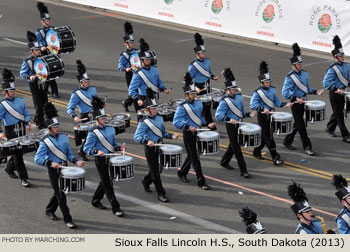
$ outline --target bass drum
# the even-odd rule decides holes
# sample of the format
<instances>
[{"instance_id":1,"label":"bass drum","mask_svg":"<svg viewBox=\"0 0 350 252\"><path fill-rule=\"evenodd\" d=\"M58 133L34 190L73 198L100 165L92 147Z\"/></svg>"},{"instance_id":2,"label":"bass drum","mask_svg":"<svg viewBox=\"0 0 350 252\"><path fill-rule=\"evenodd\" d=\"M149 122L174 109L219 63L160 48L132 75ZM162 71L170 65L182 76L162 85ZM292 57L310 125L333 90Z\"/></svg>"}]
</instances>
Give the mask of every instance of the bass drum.
<instances>
[{"instance_id":1,"label":"bass drum","mask_svg":"<svg viewBox=\"0 0 350 252\"><path fill-rule=\"evenodd\" d=\"M66 26L61 26L63 27L59 27L51 28L47 31L45 39L49 50L51 54L58 54L71 53L75 50L76 44L75 34L72 32L71 28Z\"/></svg>"},{"instance_id":2,"label":"bass drum","mask_svg":"<svg viewBox=\"0 0 350 252\"><path fill-rule=\"evenodd\" d=\"M130 54L130 61L129 59L131 67L134 72L141 68L142 67L140 58L137 52L134 52Z\"/></svg>"},{"instance_id":3,"label":"bass drum","mask_svg":"<svg viewBox=\"0 0 350 252\"><path fill-rule=\"evenodd\" d=\"M35 60L34 63L34 71L39 80L39 81L44 82L58 78L64 75L64 64L60 57L57 55L46 55Z\"/></svg>"}]
</instances>

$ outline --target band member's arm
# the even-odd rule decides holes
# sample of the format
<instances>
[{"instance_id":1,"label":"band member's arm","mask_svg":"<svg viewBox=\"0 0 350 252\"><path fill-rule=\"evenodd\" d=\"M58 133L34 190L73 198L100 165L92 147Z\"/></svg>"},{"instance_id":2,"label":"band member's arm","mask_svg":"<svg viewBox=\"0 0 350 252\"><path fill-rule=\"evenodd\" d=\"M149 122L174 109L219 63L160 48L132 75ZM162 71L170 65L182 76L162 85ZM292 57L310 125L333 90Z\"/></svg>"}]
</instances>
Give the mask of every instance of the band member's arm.
<instances>
[{"instance_id":1,"label":"band member's arm","mask_svg":"<svg viewBox=\"0 0 350 252\"><path fill-rule=\"evenodd\" d=\"M118 65L118 69L121 73L122 72L126 71L126 68L130 68L130 65L128 59L122 54L124 53L121 53L119 58Z\"/></svg>"},{"instance_id":2,"label":"band member's arm","mask_svg":"<svg viewBox=\"0 0 350 252\"><path fill-rule=\"evenodd\" d=\"M255 110L259 112L263 112L265 108L264 106L260 106L260 98L258 94L256 93L258 92L253 92L252 99L251 97L250 104L250 108L253 110Z\"/></svg>"},{"instance_id":3,"label":"band member's arm","mask_svg":"<svg viewBox=\"0 0 350 252\"><path fill-rule=\"evenodd\" d=\"M165 130L163 118L160 119L163 121L163 122L161 126L161 130L162 132L163 138L168 139L172 139L173 135L174 134L169 133Z\"/></svg>"},{"instance_id":4,"label":"band member's arm","mask_svg":"<svg viewBox=\"0 0 350 252\"><path fill-rule=\"evenodd\" d=\"M295 84L294 83L289 76L285 76L287 77L285 78L282 90L282 95L285 99L289 99L291 101L289 102L293 102L297 99L296 98L294 95L294 88Z\"/></svg>"},{"instance_id":5,"label":"band member's arm","mask_svg":"<svg viewBox=\"0 0 350 252\"><path fill-rule=\"evenodd\" d=\"M136 131L134 135L134 140L136 143L143 144L147 144L148 141L147 134L148 127L144 122L140 120L137 127Z\"/></svg>"},{"instance_id":6,"label":"band member's arm","mask_svg":"<svg viewBox=\"0 0 350 252\"><path fill-rule=\"evenodd\" d=\"M114 148L114 151L121 151L121 149L122 151L121 146L118 145L115 137L113 135L113 143L112 144Z\"/></svg>"},{"instance_id":7,"label":"band member's arm","mask_svg":"<svg viewBox=\"0 0 350 252\"><path fill-rule=\"evenodd\" d=\"M40 141L40 144L35 156L34 160L36 164L50 168L51 166L52 161L51 161L48 159L49 153L50 152L46 144L42 141Z\"/></svg>"},{"instance_id":8,"label":"band member's arm","mask_svg":"<svg viewBox=\"0 0 350 252\"><path fill-rule=\"evenodd\" d=\"M287 105L287 103L285 102L281 102L276 94L275 93L274 99L274 103L276 107L283 107Z\"/></svg>"},{"instance_id":9,"label":"band member's arm","mask_svg":"<svg viewBox=\"0 0 350 252\"><path fill-rule=\"evenodd\" d=\"M38 29L35 34L38 42L40 43L38 44L42 47L46 47L47 46L45 38L43 38L42 33L41 35L40 29Z\"/></svg>"},{"instance_id":10,"label":"band member's arm","mask_svg":"<svg viewBox=\"0 0 350 252\"><path fill-rule=\"evenodd\" d=\"M0 122L1 122L6 112L5 108L1 105L3 104L0 104ZM3 134L3 131L0 124L0 134ZM2 136L5 137L5 135Z\"/></svg>"},{"instance_id":11,"label":"band member's arm","mask_svg":"<svg viewBox=\"0 0 350 252\"><path fill-rule=\"evenodd\" d=\"M338 88L335 86L336 74L332 67L328 68L325 76L324 77L323 81L323 85L325 89L329 89L331 91L336 91Z\"/></svg>"},{"instance_id":12,"label":"band member's arm","mask_svg":"<svg viewBox=\"0 0 350 252\"><path fill-rule=\"evenodd\" d=\"M75 112L75 109L80 101L80 99L75 93L74 91L71 96L68 104L67 107L66 111L68 115L72 118L75 118L73 117L77 116Z\"/></svg>"},{"instance_id":13,"label":"band member's arm","mask_svg":"<svg viewBox=\"0 0 350 252\"><path fill-rule=\"evenodd\" d=\"M67 157L67 158L71 163L75 164L79 161L78 160L74 155L72 152L71 147L69 143L69 140L67 135L63 134L65 139L64 138L65 145L65 149Z\"/></svg>"},{"instance_id":14,"label":"band member's arm","mask_svg":"<svg viewBox=\"0 0 350 252\"><path fill-rule=\"evenodd\" d=\"M223 100L220 100L220 101L215 114L215 117L217 121L230 121L230 118L226 116L226 112L228 109L227 103Z\"/></svg>"},{"instance_id":15,"label":"band member's arm","mask_svg":"<svg viewBox=\"0 0 350 252\"><path fill-rule=\"evenodd\" d=\"M32 82L34 81L30 80L30 76L34 75L31 70L30 67L26 61L23 61L20 71L20 77L23 79L27 80L28 82Z\"/></svg>"},{"instance_id":16,"label":"band member's arm","mask_svg":"<svg viewBox=\"0 0 350 252\"><path fill-rule=\"evenodd\" d=\"M339 234L350 234L350 228L348 224L339 216L338 216L336 220L339 232Z\"/></svg>"},{"instance_id":17,"label":"band member's arm","mask_svg":"<svg viewBox=\"0 0 350 252\"><path fill-rule=\"evenodd\" d=\"M97 136L91 131L88 134L83 150L85 154L89 155L93 155L97 154L98 150L97 148L96 150L96 144L98 140Z\"/></svg>"},{"instance_id":18,"label":"band member's arm","mask_svg":"<svg viewBox=\"0 0 350 252\"><path fill-rule=\"evenodd\" d=\"M157 85L160 91L163 92L165 91L163 90L167 90L166 86L164 85L163 81L160 80L159 73L158 69L156 69L158 73L157 76Z\"/></svg>"},{"instance_id":19,"label":"band member's arm","mask_svg":"<svg viewBox=\"0 0 350 252\"><path fill-rule=\"evenodd\" d=\"M190 63L188 67L188 71L190 74L191 78L195 78L195 76L199 73L197 69L194 67L192 63L191 64Z\"/></svg>"},{"instance_id":20,"label":"band member's arm","mask_svg":"<svg viewBox=\"0 0 350 252\"><path fill-rule=\"evenodd\" d=\"M25 124L28 125L29 125L29 122L31 118L29 111L27 109L25 104L23 102L24 108L24 113L23 113L25 117Z\"/></svg>"},{"instance_id":21,"label":"band member's arm","mask_svg":"<svg viewBox=\"0 0 350 252\"><path fill-rule=\"evenodd\" d=\"M131 80L128 92L130 97L134 100L138 100L139 98L139 91L138 91L141 84L143 82L141 78L138 74L133 74L132 80Z\"/></svg>"},{"instance_id":22,"label":"band member's arm","mask_svg":"<svg viewBox=\"0 0 350 252\"><path fill-rule=\"evenodd\" d=\"M190 125L185 122L187 121L183 120L187 117L187 115L186 111L183 106L178 106L178 107L175 113L173 121L173 125L178 129L189 129Z\"/></svg>"}]
</instances>

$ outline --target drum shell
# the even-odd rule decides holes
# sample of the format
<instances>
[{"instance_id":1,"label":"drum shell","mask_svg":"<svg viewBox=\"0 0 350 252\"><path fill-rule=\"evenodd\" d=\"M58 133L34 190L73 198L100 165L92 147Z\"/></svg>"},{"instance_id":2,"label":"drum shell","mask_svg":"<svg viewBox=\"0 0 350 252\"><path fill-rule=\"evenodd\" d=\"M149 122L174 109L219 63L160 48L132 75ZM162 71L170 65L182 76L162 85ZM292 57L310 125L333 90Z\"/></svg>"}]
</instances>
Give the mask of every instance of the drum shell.
<instances>
[{"instance_id":1,"label":"drum shell","mask_svg":"<svg viewBox=\"0 0 350 252\"><path fill-rule=\"evenodd\" d=\"M66 26L61 26L63 27L58 27L52 28L47 32L45 40L50 47L53 43L50 43L50 35L56 34L58 37L59 42L59 46L60 48L58 53L62 54L67 53L72 53L75 49L76 45L76 41L74 32L72 32L71 28ZM49 52L53 53L55 52L51 51Z\"/></svg>"},{"instance_id":2,"label":"drum shell","mask_svg":"<svg viewBox=\"0 0 350 252\"><path fill-rule=\"evenodd\" d=\"M321 104L317 107L313 107L307 104L305 106L305 119L308 121L314 122L317 121L324 121L325 119L325 112L326 106ZM314 101L317 102L322 102L320 101Z\"/></svg>"},{"instance_id":3,"label":"drum shell","mask_svg":"<svg viewBox=\"0 0 350 252\"><path fill-rule=\"evenodd\" d=\"M14 153L17 148L15 143L14 145L8 146L0 146L0 156L3 157L11 156L13 153L14 155Z\"/></svg>"},{"instance_id":4,"label":"drum shell","mask_svg":"<svg viewBox=\"0 0 350 252\"><path fill-rule=\"evenodd\" d=\"M126 128L130 127L130 123L131 119L130 114L122 113L115 113L117 114L112 114L111 117L111 119L115 119L122 120L125 122L125 128Z\"/></svg>"},{"instance_id":5,"label":"drum shell","mask_svg":"<svg viewBox=\"0 0 350 252\"><path fill-rule=\"evenodd\" d=\"M177 109L178 105L186 101L185 99L172 99L171 101L170 99L170 104L171 108L176 109Z\"/></svg>"},{"instance_id":6,"label":"drum shell","mask_svg":"<svg viewBox=\"0 0 350 252\"><path fill-rule=\"evenodd\" d=\"M261 142L261 135L260 133L256 133L240 132L239 135L239 142L240 146L249 147L254 148L260 146Z\"/></svg>"},{"instance_id":7,"label":"drum shell","mask_svg":"<svg viewBox=\"0 0 350 252\"><path fill-rule=\"evenodd\" d=\"M76 192L83 191L85 187L85 176L81 177L73 178L62 176L60 176L59 183L60 189L66 192Z\"/></svg>"},{"instance_id":8,"label":"drum shell","mask_svg":"<svg viewBox=\"0 0 350 252\"><path fill-rule=\"evenodd\" d=\"M218 106L220 101L222 98L223 97L215 97L212 99L213 109L217 109Z\"/></svg>"},{"instance_id":9,"label":"drum shell","mask_svg":"<svg viewBox=\"0 0 350 252\"><path fill-rule=\"evenodd\" d=\"M38 149L38 145L37 141L33 140L29 140L26 142L20 141L17 146L17 148L22 150L24 154L32 152L37 150Z\"/></svg>"},{"instance_id":10,"label":"drum shell","mask_svg":"<svg viewBox=\"0 0 350 252\"><path fill-rule=\"evenodd\" d=\"M117 119L113 119L111 120L106 124L114 128L115 130L115 135L117 135L125 132L125 122L122 120Z\"/></svg>"},{"instance_id":11,"label":"drum shell","mask_svg":"<svg viewBox=\"0 0 350 252\"><path fill-rule=\"evenodd\" d=\"M169 121L172 122L174 117L175 112L174 111L164 110L158 110L158 114L163 117L163 121L165 122Z\"/></svg>"},{"instance_id":12,"label":"drum shell","mask_svg":"<svg viewBox=\"0 0 350 252\"><path fill-rule=\"evenodd\" d=\"M56 55L45 55L47 56L40 57L39 60L40 60L44 63L47 73L46 81L51 80L53 80L60 77L64 75L64 64L60 57ZM36 71L37 74L40 74L40 70L39 72ZM37 59L34 63L35 65L36 63Z\"/></svg>"},{"instance_id":13,"label":"drum shell","mask_svg":"<svg viewBox=\"0 0 350 252\"><path fill-rule=\"evenodd\" d=\"M134 176L134 174L133 163L132 158L130 162L118 163L113 162L113 161L114 160L110 159L108 164L109 174L111 178L118 181L121 180L128 180L133 178Z\"/></svg>"},{"instance_id":14,"label":"drum shell","mask_svg":"<svg viewBox=\"0 0 350 252\"><path fill-rule=\"evenodd\" d=\"M218 153L219 151L220 153L220 138L219 134L205 138L201 137L200 132L197 136L197 144L198 152L203 155L213 155Z\"/></svg>"},{"instance_id":15,"label":"drum shell","mask_svg":"<svg viewBox=\"0 0 350 252\"><path fill-rule=\"evenodd\" d=\"M177 150L173 150L173 151L165 149L164 150L161 146L158 151L159 161L160 164L162 168L173 169L181 168L182 166L182 154L183 150L182 147Z\"/></svg>"}]
</instances>

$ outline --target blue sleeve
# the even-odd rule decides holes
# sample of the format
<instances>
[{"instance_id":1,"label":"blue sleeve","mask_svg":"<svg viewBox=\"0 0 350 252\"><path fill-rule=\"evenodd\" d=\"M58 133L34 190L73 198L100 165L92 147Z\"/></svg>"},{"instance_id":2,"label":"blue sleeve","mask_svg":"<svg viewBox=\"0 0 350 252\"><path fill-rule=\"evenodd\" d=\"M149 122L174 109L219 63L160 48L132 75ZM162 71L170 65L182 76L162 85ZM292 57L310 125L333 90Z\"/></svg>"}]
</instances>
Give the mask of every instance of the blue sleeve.
<instances>
[{"instance_id":1,"label":"blue sleeve","mask_svg":"<svg viewBox=\"0 0 350 252\"><path fill-rule=\"evenodd\" d=\"M164 122L163 118L161 116L162 125L161 127L163 138L170 139L172 138L172 134L168 133L165 129Z\"/></svg>"},{"instance_id":2,"label":"blue sleeve","mask_svg":"<svg viewBox=\"0 0 350 252\"><path fill-rule=\"evenodd\" d=\"M77 164L75 163L79 160L77 160L72 152L71 147L69 143L68 137L69 136L65 135L66 141L65 140L66 146L66 153L68 160L74 164Z\"/></svg>"},{"instance_id":3,"label":"blue sleeve","mask_svg":"<svg viewBox=\"0 0 350 252\"><path fill-rule=\"evenodd\" d=\"M5 115L6 114L6 110L0 102L0 123L1 121Z\"/></svg>"},{"instance_id":4,"label":"blue sleeve","mask_svg":"<svg viewBox=\"0 0 350 252\"><path fill-rule=\"evenodd\" d=\"M198 71L193 65L194 64L190 64L188 67L188 72L189 72L191 77L194 78Z\"/></svg>"},{"instance_id":5,"label":"blue sleeve","mask_svg":"<svg viewBox=\"0 0 350 252\"><path fill-rule=\"evenodd\" d=\"M336 220L339 232L339 234L349 234L350 230L350 228L347 224L342 218L338 217Z\"/></svg>"},{"instance_id":6,"label":"blue sleeve","mask_svg":"<svg viewBox=\"0 0 350 252\"><path fill-rule=\"evenodd\" d=\"M129 65L129 61L127 59L123 54L124 53L121 53L119 58L118 65L118 70L121 72L125 71L126 68L130 67Z\"/></svg>"},{"instance_id":7,"label":"blue sleeve","mask_svg":"<svg viewBox=\"0 0 350 252\"><path fill-rule=\"evenodd\" d=\"M306 80L308 87L308 94L312 94L313 93L313 89L309 86L309 81L308 83L309 77L308 71L307 73L306 71L304 72L306 75Z\"/></svg>"},{"instance_id":8,"label":"blue sleeve","mask_svg":"<svg viewBox=\"0 0 350 252\"><path fill-rule=\"evenodd\" d=\"M67 106L67 107L66 111L69 116L73 118L77 115L75 113L75 108L76 108L80 100L80 98L74 93L76 92L73 92L70 98L70 100Z\"/></svg>"},{"instance_id":9,"label":"blue sleeve","mask_svg":"<svg viewBox=\"0 0 350 252\"><path fill-rule=\"evenodd\" d=\"M335 90L334 81L336 78L336 74L334 70L330 67L327 70L325 77L324 75L323 84L324 88L333 91Z\"/></svg>"},{"instance_id":10,"label":"blue sleeve","mask_svg":"<svg viewBox=\"0 0 350 252\"><path fill-rule=\"evenodd\" d=\"M96 143L98 140L96 135L91 131L89 131L85 144L83 150L85 154L90 155L96 154L98 150L95 147Z\"/></svg>"},{"instance_id":11,"label":"blue sleeve","mask_svg":"<svg viewBox=\"0 0 350 252\"><path fill-rule=\"evenodd\" d=\"M23 61L20 71L20 76L23 80L24 78L25 80L30 81L29 79L30 73L30 68L27 62L25 61Z\"/></svg>"},{"instance_id":12,"label":"blue sleeve","mask_svg":"<svg viewBox=\"0 0 350 252\"><path fill-rule=\"evenodd\" d=\"M294 91L294 85L295 85L293 81L291 80L289 76L285 76L287 77L285 78L282 90L282 96L286 99L291 99L293 97Z\"/></svg>"},{"instance_id":13,"label":"blue sleeve","mask_svg":"<svg viewBox=\"0 0 350 252\"><path fill-rule=\"evenodd\" d=\"M276 107L281 107L282 102L281 102L275 92L274 99L274 103Z\"/></svg>"},{"instance_id":14,"label":"blue sleeve","mask_svg":"<svg viewBox=\"0 0 350 252\"><path fill-rule=\"evenodd\" d=\"M178 107L175 113L173 121L173 125L178 129L188 129L189 127L190 126L186 124L183 119L184 119L187 114L183 106L178 106Z\"/></svg>"},{"instance_id":15,"label":"blue sleeve","mask_svg":"<svg viewBox=\"0 0 350 252\"><path fill-rule=\"evenodd\" d=\"M137 74L135 74L137 73L133 74L132 80L131 80L128 92L130 97L134 100L138 99L139 98L139 94L138 90L142 82L142 81L141 77Z\"/></svg>"},{"instance_id":16,"label":"blue sleeve","mask_svg":"<svg viewBox=\"0 0 350 252\"><path fill-rule=\"evenodd\" d=\"M263 111L264 109L264 107L261 107L259 101L260 103L260 97L257 93L257 92L254 91L252 97L250 101L250 107L252 110Z\"/></svg>"},{"instance_id":17,"label":"blue sleeve","mask_svg":"<svg viewBox=\"0 0 350 252\"><path fill-rule=\"evenodd\" d=\"M163 82L160 80L158 68L157 71L158 72L157 75L158 76L157 80L157 84L160 91L162 92L167 89Z\"/></svg>"},{"instance_id":18,"label":"blue sleeve","mask_svg":"<svg viewBox=\"0 0 350 252\"><path fill-rule=\"evenodd\" d=\"M31 118L29 111L27 109L25 103L24 105L24 110L25 122L29 122Z\"/></svg>"},{"instance_id":19,"label":"blue sleeve","mask_svg":"<svg viewBox=\"0 0 350 252\"><path fill-rule=\"evenodd\" d=\"M221 100L220 101L215 114L215 117L217 121L228 121L231 119L227 117L226 116L226 112L228 108L227 104L223 99Z\"/></svg>"},{"instance_id":20,"label":"blue sleeve","mask_svg":"<svg viewBox=\"0 0 350 252\"><path fill-rule=\"evenodd\" d=\"M136 131L134 135L134 140L136 143L143 144L147 144L148 139L147 138L147 131L148 127L147 126L143 121L139 121Z\"/></svg>"},{"instance_id":21,"label":"blue sleeve","mask_svg":"<svg viewBox=\"0 0 350 252\"><path fill-rule=\"evenodd\" d=\"M43 166L47 166L48 162L48 148L46 144L42 141L40 141L40 143L39 147L36 152L35 158L34 160L36 164ZM50 163L51 165L51 162Z\"/></svg>"},{"instance_id":22,"label":"blue sleeve","mask_svg":"<svg viewBox=\"0 0 350 252\"><path fill-rule=\"evenodd\" d=\"M242 113L242 114L244 118L247 113L244 108L244 100L243 96L241 96L240 101L240 105L241 105L240 109Z\"/></svg>"},{"instance_id":23,"label":"blue sleeve","mask_svg":"<svg viewBox=\"0 0 350 252\"><path fill-rule=\"evenodd\" d=\"M209 72L212 77L213 75L211 68L211 63L209 59L206 60L208 60Z\"/></svg>"},{"instance_id":24,"label":"blue sleeve","mask_svg":"<svg viewBox=\"0 0 350 252\"><path fill-rule=\"evenodd\" d=\"M113 133L113 137L112 144L113 146L115 151L120 151L120 147L118 145L115 137ZM113 131L116 131L114 129L113 127Z\"/></svg>"},{"instance_id":25,"label":"blue sleeve","mask_svg":"<svg viewBox=\"0 0 350 252\"><path fill-rule=\"evenodd\" d=\"M41 29L37 30L35 34L38 42L39 42L40 46L44 46L45 47L47 46L45 38L44 39L41 33L40 34L40 30Z\"/></svg>"}]
</instances>

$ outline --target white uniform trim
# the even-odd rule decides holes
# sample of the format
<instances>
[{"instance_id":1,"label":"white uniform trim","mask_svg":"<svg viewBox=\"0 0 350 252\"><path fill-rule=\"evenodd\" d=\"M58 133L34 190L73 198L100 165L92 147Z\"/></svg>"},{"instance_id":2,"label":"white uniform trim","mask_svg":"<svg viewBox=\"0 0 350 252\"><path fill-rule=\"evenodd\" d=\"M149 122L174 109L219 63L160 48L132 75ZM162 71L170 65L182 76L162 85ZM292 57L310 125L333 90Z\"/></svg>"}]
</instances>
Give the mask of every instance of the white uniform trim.
<instances>
[{"instance_id":1,"label":"white uniform trim","mask_svg":"<svg viewBox=\"0 0 350 252\"><path fill-rule=\"evenodd\" d=\"M203 75L209 78L211 78L211 74L205 69L197 62L195 62L197 61L193 62L193 66Z\"/></svg>"},{"instance_id":2,"label":"white uniform trim","mask_svg":"<svg viewBox=\"0 0 350 252\"><path fill-rule=\"evenodd\" d=\"M93 131L96 135L100 142L108 151L113 152L114 152L114 148L99 130L99 129L95 128L97 129L94 129Z\"/></svg>"},{"instance_id":3,"label":"white uniform trim","mask_svg":"<svg viewBox=\"0 0 350 252\"><path fill-rule=\"evenodd\" d=\"M185 109L191 120L200 127L201 125L201 120L194 112L188 104L184 104L183 106Z\"/></svg>"},{"instance_id":4,"label":"white uniform trim","mask_svg":"<svg viewBox=\"0 0 350 252\"><path fill-rule=\"evenodd\" d=\"M348 82L339 69L336 65L332 65L334 66L332 67L336 74L340 82L346 87L348 86Z\"/></svg>"},{"instance_id":5,"label":"white uniform trim","mask_svg":"<svg viewBox=\"0 0 350 252\"><path fill-rule=\"evenodd\" d=\"M150 129L154 134L161 138L163 137L163 133L162 132L157 126L153 124L151 120L147 119L145 119L144 122Z\"/></svg>"},{"instance_id":6,"label":"white uniform trim","mask_svg":"<svg viewBox=\"0 0 350 252\"><path fill-rule=\"evenodd\" d=\"M243 114L242 113L234 104L229 98L224 98L224 100L228 106L232 113L233 113L237 116L241 118L243 118Z\"/></svg>"},{"instance_id":7,"label":"white uniform trim","mask_svg":"<svg viewBox=\"0 0 350 252\"><path fill-rule=\"evenodd\" d=\"M129 60L130 56L127 52L124 52L122 53L125 58Z\"/></svg>"},{"instance_id":8,"label":"white uniform trim","mask_svg":"<svg viewBox=\"0 0 350 252\"><path fill-rule=\"evenodd\" d=\"M294 73L290 75L290 77L296 86L302 91L307 94L308 94L308 89L306 85L305 85L298 79Z\"/></svg>"},{"instance_id":9,"label":"white uniform trim","mask_svg":"<svg viewBox=\"0 0 350 252\"><path fill-rule=\"evenodd\" d=\"M8 102L4 100L5 101L1 101L1 103L7 111L12 116L18 119L19 120L24 121L25 119L24 115L19 113L19 112L15 110L12 106L8 104Z\"/></svg>"},{"instance_id":10,"label":"white uniform trim","mask_svg":"<svg viewBox=\"0 0 350 252\"><path fill-rule=\"evenodd\" d=\"M269 106L271 108L275 108L275 106L273 102L273 101L270 100L260 88L257 92L257 93L265 104Z\"/></svg>"},{"instance_id":11,"label":"white uniform trim","mask_svg":"<svg viewBox=\"0 0 350 252\"><path fill-rule=\"evenodd\" d=\"M158 87L150 81L147 77L142 71L143 70L141 70L137 72L141 78L142 78L146 85L154 91L154 92L159 93L160 91Z\"/></svg>"},{"instance_id":12,"label":"white uniform trim","mask_svg":"<svg viewBox=\"0 0 350 252\"><path fill-rule=\"evenodd\" d=\"M75 92L76 94L80 99L81 100L87 105L91 107L92 107L91 100L92 99L90 99L79 90L78 90Z\"/></svg>"},{"instance_id":13,"label":"white uniform trim","mask_svg":"<svg viewBox=\"0 0 350 252\"><path fill-rule=\"evenodd\" d=\"M50 150L55 156L59 158L63 161L67 161L67 157L65 153L64 153L54 145L52 141L51 141L48 136L47 138L45 138L43 142L47 145Z\"/></svg>"},{"instance_id":14,"label":"white uniform trim","mask_svg":"<svg viewBox=\"0 0 350 252\"><path fill-rule=\"evenodd\" d=\"M347 223L348 227L350 227L350 216L346 213L344 213L341 217L344 221L345 222Z\"/></svg>"}]
</instances>

